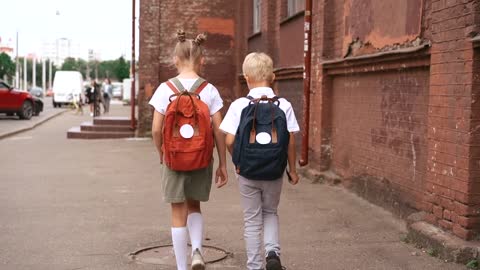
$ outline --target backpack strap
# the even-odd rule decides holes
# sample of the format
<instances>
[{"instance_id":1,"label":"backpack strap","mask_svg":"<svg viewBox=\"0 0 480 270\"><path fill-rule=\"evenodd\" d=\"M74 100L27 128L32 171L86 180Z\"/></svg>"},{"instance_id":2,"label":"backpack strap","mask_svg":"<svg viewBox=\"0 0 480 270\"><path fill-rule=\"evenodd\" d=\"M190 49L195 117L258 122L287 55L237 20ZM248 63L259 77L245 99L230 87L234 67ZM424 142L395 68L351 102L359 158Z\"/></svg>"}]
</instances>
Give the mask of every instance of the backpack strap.
<instances>
[{"instance_id":1,"label":"backpack strap","mask_svg":"<svg viewBox=\"0 0 480 270\"><path fill-rule=\"evenodd\" d=\"M196 93L197 95L201 93L201 92L208 84L208 82L202 78L198 78L192 86L190 90L190 92Z\"/></svg>"},{"instance_id":2,"label":"backpack strap","mask_svg":"<svg viewBox=\"0 0 480 270\"><path fill-rule=\"evenodd\" d=\"M169 88L176 94L179 94L180 92L172 83L171 81L167 81L166 83Z\"/></svg>"},{"instance_id":3,"label":"backpack strap","mask_svg":"<svg viewBox=\"0 0 480 270\"><path fill-rule=\"evenodd\" d=\"M175 77L167 81L167 85L176 93L187 91L180 81L177 77ZM202 78L198 78L194 83L188 92L190 92L198 94L208 85L208 82Z\"/></svg>"}]
</instances>

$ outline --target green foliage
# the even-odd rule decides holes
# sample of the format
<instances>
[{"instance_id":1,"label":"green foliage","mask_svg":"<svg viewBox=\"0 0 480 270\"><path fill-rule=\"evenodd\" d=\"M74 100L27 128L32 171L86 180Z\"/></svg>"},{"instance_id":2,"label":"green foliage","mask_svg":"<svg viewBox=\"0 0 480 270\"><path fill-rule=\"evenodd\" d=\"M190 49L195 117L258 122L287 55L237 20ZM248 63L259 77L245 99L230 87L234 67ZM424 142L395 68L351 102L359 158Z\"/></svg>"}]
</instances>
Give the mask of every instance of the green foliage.
<instances>
[{"instance_id":1,"label":"green foliage","mask_svg":"<svg viewBox=\"0 0 480 270\"><path fill-rule=\"evenodd\" d=\"M107 78L114 79L121 81L124 79L129 77L130 73L130 69L129 62L122 57L115 60L99 61L91 61L87 62L82 59L66 58L60 70L73 70L81 72L85 80L88 77L92 78L96 78L98 76L99 80ZM89 72L88 76L87 75L87 71Z\"/></svg>"},{"instance_id":2,"label":"green foliage","mask_svg":"<svg viewBox=\"0 0 480 270\"><path fill-rule=\"evenodd\" d=\"M10 56L5 53L1 53L0 56L0 79L2 79L6 76L12 77L11 76L15 75L15 64L10 57Z\"/></svg>"},{"instance_id":3,"label":"green foliage","mask_svg":"<svg viewBox=\"0 0 480 270\"><path fill-rule=\"evenodd\" d=\"M432 248L431 248L427 250L427 254L433 257L437 257L438 255L438 251L436 249Z\"/></svg>"},{"instance_id":4,"label":"green foliage","mask_svg":"<svg viewBox=\"0 0 480 270\"><path fill-rule=\"evenodd\" d=\"M471 260L468 264L467 262L466 266L469 270L470 269L479 269L479 264L478 260L474 259L475 260Z\"/></svg>"},{"instance_id":5,"label":"green foliage","mask_svg":"<svg viewBox=\"0 0 480 270\"><path fill-rule=\"evenodd\" d=\"M130 74L130 67L129 63L124 60L123 56L116 60L116 64L114 70L115 77L120 81L121 81L126 78L129 78Z\"/></svg>"}]
</instances>

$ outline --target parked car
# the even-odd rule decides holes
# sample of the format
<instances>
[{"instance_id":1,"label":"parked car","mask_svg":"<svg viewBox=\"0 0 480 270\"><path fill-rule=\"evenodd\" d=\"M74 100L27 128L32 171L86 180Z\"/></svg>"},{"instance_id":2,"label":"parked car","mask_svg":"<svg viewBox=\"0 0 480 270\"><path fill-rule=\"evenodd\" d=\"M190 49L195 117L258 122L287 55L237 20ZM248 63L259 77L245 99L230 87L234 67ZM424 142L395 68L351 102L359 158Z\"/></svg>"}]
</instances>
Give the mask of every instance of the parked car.
<instances>
[{"instance_id":1,"label":"parked car","mask_svg":"<svg viewBox=\"0 0 480 270\"><path fill-rule=\"evenodd\" d=\"M44 103L43 103L42 99L38 98L34 96L33 95L34 101L34 116L39 116L40 114L40 112L42 112L44 107Z\"/></svg>"},{"instance_id":2,"label":"parked car","mask_svg":"<svg viewBox=\"0 0 480 270\"><path fill-rule=\"evenodd\" d=\"M38 87L33 87L29 89L28 88L28 92L34 96L39 98L43 98L44 96L44 92L42 88Z\"/></svg>"},{"instance_id":3,"label":"parked car","mask_svg":"<svg viewBox=\"0 0 480 270\"><path fill-rule=\"evenodd\" d=\"M123 83L119 82L112 82L113 92L113 98L116 98L121 99L123 95Z\"/></svg>"},{"instance_id":4,"label":"parked car","mask_svg":"<svg viewBox=\"0 0 480 270\"><path fill-rule=\"evenodd\" d=\"M43 103L40 99L36 98L26 91L17 90L12 87L5 82L0 80L0 113L5 113L8 115L12 115L16 114L22 119L30 119L34 115L38 115L43 109Z\"/></svg>"}]
</instances>

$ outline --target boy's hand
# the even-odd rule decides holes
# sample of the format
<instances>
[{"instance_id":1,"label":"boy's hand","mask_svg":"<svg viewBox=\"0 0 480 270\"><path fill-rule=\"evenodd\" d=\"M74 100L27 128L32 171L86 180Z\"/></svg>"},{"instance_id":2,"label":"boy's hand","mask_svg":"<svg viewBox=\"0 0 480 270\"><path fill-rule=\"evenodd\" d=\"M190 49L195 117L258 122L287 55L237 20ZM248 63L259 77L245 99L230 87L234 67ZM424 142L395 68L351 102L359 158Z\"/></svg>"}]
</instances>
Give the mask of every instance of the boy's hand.
<instances>
[{"instance_id":1,"label":"boy's hand","mask_svg":"<svg viewBox=\"0 0 480 270\"><path fill-rule=\"evenodd\" d=\"M296 171L290 171L289 174L289 180L290 184L294 185L298 184L299 180L299 177Z\"/></svg>"},{"instance_id":2,"label":"boy's hand","mask_svg":"<svg viewBox=\"0 0 480 270\"><path fill-rule=\"evenodd\" d=\"M227 184L228 180L228 176L227 171L225 166L219 166L216 171L215 183L217 188L220 188Z\"/></svg>"},{"instance_id":3,"label":"boy's hand","mask_svg":"<svg viewBox=\"0 0 480 270\"><path fill-rule=\"evenodd\" d=\"M161 151L159 152L160 164L163 164L163 151Z\"/></svg>"}]
</instances>

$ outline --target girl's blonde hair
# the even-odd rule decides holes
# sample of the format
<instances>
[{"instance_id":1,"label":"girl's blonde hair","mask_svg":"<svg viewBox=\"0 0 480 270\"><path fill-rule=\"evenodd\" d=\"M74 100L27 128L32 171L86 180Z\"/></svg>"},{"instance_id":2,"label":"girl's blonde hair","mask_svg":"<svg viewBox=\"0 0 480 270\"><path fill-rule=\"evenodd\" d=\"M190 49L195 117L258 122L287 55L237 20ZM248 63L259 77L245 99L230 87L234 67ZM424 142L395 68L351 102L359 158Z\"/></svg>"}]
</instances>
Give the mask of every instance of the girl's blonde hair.
<instances>
[{"instance_id":1,"label":"girl's blonde hair","mask_svg":"<svg viewBox=\"0 0 480 270\"><path fill-rule=\"evenodd\" d=\"M177 30L177 43L174 50L174 56L176 56L180 64L185 63L191 63L195 66L199 65L202 57L203 57L203 51L201 46L206 39L206 34L200 34L194 39L186 39L186 33L182 30Z\"/></svg>"},{"instance_id":2,"label":"girl's blonde hair","mask_svg":"<svg viewBox=\"0 0 480 270\"><path fill-rule=\"evenodd\" d=\"M257 82L261 82L265 81L270 83L273 79L274 74L273 71L273 60L267 54L263 53L254 52L247 55L244 60L242 68L244 76L246 76L253 81Z\"/></svg>"}]
</instances>

